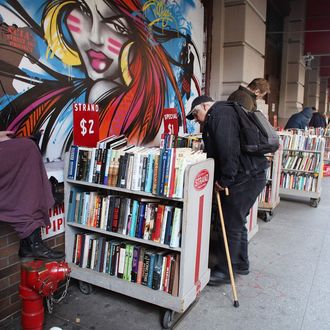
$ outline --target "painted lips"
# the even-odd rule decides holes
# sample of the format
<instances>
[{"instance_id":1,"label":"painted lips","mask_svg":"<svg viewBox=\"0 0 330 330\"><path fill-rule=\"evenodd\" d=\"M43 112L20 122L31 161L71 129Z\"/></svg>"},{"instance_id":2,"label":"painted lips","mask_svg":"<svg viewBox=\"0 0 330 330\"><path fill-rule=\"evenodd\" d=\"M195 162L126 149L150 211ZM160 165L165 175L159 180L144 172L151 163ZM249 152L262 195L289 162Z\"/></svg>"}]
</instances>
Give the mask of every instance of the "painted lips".
<instances>
[{"instance_id":1,"label":"painted lips","mask_svg":"<svg viewBox=\"0 0 330 330\"><path fill-rule=\"evenodd\" d=\"M87 51L87 53L91 66L96 72L101 73L107 70L111 64L112 62L112 60L107 57L103 52L99 52L92 50Z\"/></svg>"}]
</instances>

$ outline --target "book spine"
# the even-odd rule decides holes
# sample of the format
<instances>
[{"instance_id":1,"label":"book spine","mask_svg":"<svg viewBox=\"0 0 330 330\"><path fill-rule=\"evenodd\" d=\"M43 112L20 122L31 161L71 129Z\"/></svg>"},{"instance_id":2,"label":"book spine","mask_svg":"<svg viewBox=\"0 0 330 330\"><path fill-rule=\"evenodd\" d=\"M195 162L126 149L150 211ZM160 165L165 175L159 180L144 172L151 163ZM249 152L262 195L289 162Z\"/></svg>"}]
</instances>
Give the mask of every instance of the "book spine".
<instances>
[{"instance_id":1,"label":"book spine","mask_svg":"<svg viewBox=\"0 0 330 330\"><path fill-rule=\"evenodd\" d=\"M104 183L105 171L106 164L107 160L108 149L103 149L102 153L101 164L99 180L99 183L102 184Z\"/></svg>"},{"instance_id":2,"label":"book spine","mask_svg":"<svg viewBox=\"0 0 330 330\"><path fill-rule=\"evenodd\" d=\"M139 202L137 200L133 200L132 214L131 223L130 229L129 236L134 237L135 237L136 228L138 212Z\"/></svg>"},{"instance_id":3,"label":"book spine","mask_svg":"<svg viewBox=\"0 0 330 330\"><path fill-rule=\"evenodd\" d=\"M104 172L104 177L103 184L107 185L108 183L109 176L110 160L111 162L112 149L107 149L108 151L107 150L107 155L106 164Z\"/></svg>"},{"instance_id":4,"label":"book spine","mask_svg":"<svg viewBox=\"0 0 330 330\"><path fill-rule=\"evenodd\" d=\"M136 283L139 284L143 283L142 282L143 269L144 261L145 248L141 247L139 256L138 267L137 279Z\"/></svg>"},{"instance_id":5,"label":"book spine","mask_svg":"<svg viewBox=\"0 0 330 330\"><path fill-rule=\"evenodd\" d=\"M126 152L123 158L122 167L121 175L120 178L120 182L119 187L124 188L126 188L126 182L128 171L128 166L129 154Z\"/></svg>"},{"instance_id":6,"label":"book spine","mask_svg":"<svg viewBox=\"0 0 330 330\"><path fill-rule=\"evenodd\" d=\"M151 253L150 256L150 261L148 274L147 285L148 287L152 288L152 284L154 268L156 255L155 253Z\"/></svg>"},{"instance_id":7,"label":"book spine","mask_svg":"<svg viewBox=\"0 0 330 330\"><path fill-rule=\"evenodd\" d=\"M119 218L120 210L120 206L121 198L119 197L115 197L114 208L113 215L112 230L113 232L117 232L118 230Z\"/></svg>"},{"instance_id":8,"label":"book spine","mask_svg":"<svg viewBox=\"0 0 330 330\"><path fill-rule=\"evenodd\" d=\"M139 219L137 229L136 237L139 238L143 238L143 235L145 223L145 216L146 204L145 202L141 202L139 206L139 208L138 213L139 213L138 217Z\"/></svg>"},{"instance_id":9,"label":"book spine","mask_svg":"<svg viewBox=\"0 0 330 330\"><path fill-rule=\"evenodd\" d=\"M77 159L78 147L74 145L72 145L70 150L69 161L68 175L67 178L70 179L74 179L75 177L76 168L77 164Z\"/></svg>"},{"instance_id":10,"label":"book spine","mask_svg":"<svg viewBox=\"0 0 330 330\"><path fill-rule=\"evenodd\" d=\"M146 251L144 255L143 263L143 267L142 274L141 284L145 286L148 286L148 278L150 262L150 252Z\"/></svg>"},{"instance_id":11,"label":"book spine","mask_svg":"<svg viewBox=\"0 0 330 330\"><path fill-rule=\"evenodd\" d=\"M152 189L152 193L156 195L157 194L158 180L159 165L160 155L158 154L156 154L154 160L153 177Z\"/></svg>"},{"instance_id":12,"label":"book spine","mask_svg":"<svg viewBox=\"0 0 330 330\"><path fill-rule=\"evenodd\" d=\"M107 231L111 231L112 229L113 218L115 205L115 196L110 196L109 209L107 220L107 224L106 229Z\"/></svg>"},{"instance_id":13,"label":"book spine","mask_svg":"<svg viewBox=\"0 0 330 330\"><path fill-rule=\"evenodd\" d=\"M162 254L157 254L156 256L154 269L153 272L152 285L152 289L157 290L159 290L160 289L161 275L162 268L163 258Z\"/></svg>"},{"instance_id":14,"label":"book spine","mask_svg":"<svg viewBox=\"0 0 330 330\"><path fill-rule=\"evenodd\" d=\"M175 208L174 211L173 219L173 223L170 242L170 247L179 247L180 243L181 231L182 213L182 209L178 208Z\"/></svg>"},{"instance_id":15,"label":"book spine","mask_svg":"<svg viewBox=\"0 0 330 330\"><path fill-rule=\"evenodd\" d=\"M156 242L160 242L160 238L161 232L162 222L164 210L164 205L160 204L159 203L157 210L156 216L153 233L152 234L152 240Z\"/></svg>"},{"instance_id":16,"label":"book spine","mask_svg":"<svg viewBox=\"0 0 330 330\"><path fill-rule=\"evenodd\" d=\"M152 191L152 183L153 175L154 159L154 155L150 153L149 153L147 162L146 177L145 187L144 191L148 193L151 193Z\"/></svg>"},{"instance_id":17,"label":"book spine","mask_svg":"<svg viewBox=\"0 0 330 330\"><path fill-rule=\"evenodd\" d=\"M133 251L132 269L131 274L131 282L135 282L136 284L137 280L138 274L139 258L141 247L136 245L135 244Z\"/></svg>"},{"instance_id":18,"label":"book spine","mask_svg":"<svg viewBox=\"0 0 330 330\"><path fill-rule=\"evenodd\" d=\"M126 244L121 242L119 252L118 266L117 277L119 278L123 278L124 274L125 261L126 249Z\"/></svg>"}]
</instances>

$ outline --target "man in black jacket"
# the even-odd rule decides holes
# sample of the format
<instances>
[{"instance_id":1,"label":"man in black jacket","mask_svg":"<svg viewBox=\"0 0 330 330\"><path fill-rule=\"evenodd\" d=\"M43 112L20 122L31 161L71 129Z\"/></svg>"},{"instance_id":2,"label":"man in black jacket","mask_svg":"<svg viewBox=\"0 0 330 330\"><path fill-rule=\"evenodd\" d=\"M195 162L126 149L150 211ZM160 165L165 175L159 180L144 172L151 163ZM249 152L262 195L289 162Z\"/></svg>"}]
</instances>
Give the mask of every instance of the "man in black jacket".
<instances>
[{"instance_id":1,"label":"man in black jacket","mask_svg":"<svg viewBox=\"0 0 330 330\"><path fill-rule=\"evenodd\" d=\"M203 95L194 99L191 110L186 117L189 119L194 119L199 123L204 125L203 130L203 138L205 146L205 150L209 158L214 158L215 162L215 190L220 191L229 247L233 265L234 272L244 275L249 273L247 230L245 226L247 216L257 197L263 189L266 183L265 169L269 166L267 159L263 157L250 156L241 152L240 145L240 127L237 114L230 102L214 102L209 96ZM217 285L223 283L229 283L229 277L225 251L223 241L219 241L216 248L218 260L216 267L211 272L211 279L209 284ZM228 197L223 193L226 187L229 191Z\"/></svg>"}]
</instances>

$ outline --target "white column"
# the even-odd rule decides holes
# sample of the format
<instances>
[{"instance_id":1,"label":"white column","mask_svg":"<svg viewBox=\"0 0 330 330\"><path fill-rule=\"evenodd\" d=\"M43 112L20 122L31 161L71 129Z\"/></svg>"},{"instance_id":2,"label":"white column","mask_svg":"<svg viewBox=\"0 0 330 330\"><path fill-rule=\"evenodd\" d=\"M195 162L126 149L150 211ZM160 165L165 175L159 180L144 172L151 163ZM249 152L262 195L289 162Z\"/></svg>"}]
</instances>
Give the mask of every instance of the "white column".
<instances>
[{"instance_id":1,"label":"white column","mask_svg":"<svg viewBox=\"0 0 330 330\"><path fill-rule=\"evenodd\" d=\"M327 113L328 105L328 96L329 98L328 91L328 78L322 77L321 76L320 83L320 94L318 111L322 114L326 114Z\"/></svg>"},{"instance_id":2,"label":"white column","mask_svg":"<svg viewBox=\"0 0 330 330\"><path fill-rule=\"evenodd\" d=\"M279 108L279 123L282 127L291 115L302 110L304 98L305 72L305 63L303 59L304 51L304 40L305 20L305 0L290 0L290 5L291 9L289 17L285 18L284 28L284 32L289 32L283 34L283 46L282 61L281 84Z\"/></svg>"},{"instance_id":3,"label":"white column","mask_svg":"<svg viewBox=\"0 0 330 330\"><path fill-rule=\"evenodd\" d=\"M319 108L320 88L320 76L319 57L315 57L312 61L311 63L311 67L306 67L305 79L304 102L304 106L313 106L318 109Z\"/></svg>"},{"instance_id":4,"label":"white column","mask_svg":"<svg viewBox=\"0 0 330 330\"><path fill-rule=\"evenodd\" d=\"M225 22L224 27L223 74L223 87L221 91L221 99L226 99L233 91L237 89L240 84L247 84L253 79L259 77L264 77L265 34L266 28L265 22L266 16L267 0L224 0L224 18ZM214 38L218 32L213 32ZM213 40L213 45L216 43Z\"/></svg>"}]
</instances>

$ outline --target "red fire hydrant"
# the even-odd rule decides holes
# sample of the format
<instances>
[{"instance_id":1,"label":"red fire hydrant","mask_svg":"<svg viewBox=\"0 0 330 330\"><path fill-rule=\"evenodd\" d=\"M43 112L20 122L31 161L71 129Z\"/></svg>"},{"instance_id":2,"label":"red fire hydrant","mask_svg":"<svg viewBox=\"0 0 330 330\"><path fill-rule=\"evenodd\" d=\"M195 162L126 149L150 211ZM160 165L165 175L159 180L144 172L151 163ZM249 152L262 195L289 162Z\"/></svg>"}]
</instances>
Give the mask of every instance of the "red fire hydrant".
<instances>
[{"instance_id":1,"label":"red fire hydrant","mask_svg":"<svg viewBox=\"0 0 330 330\"><path fill-rule=\"evenodd\" d=\"M50 261L50 262L38 260L28 262L21 264L21 281L19 290L22 301L22 311L21 318L22 328L24 329L43 330L44 315L43 298L52 296L57 289L60 282L68 278L71 270L66 262L62 262Z\"/></svg>"}]
</instances>

